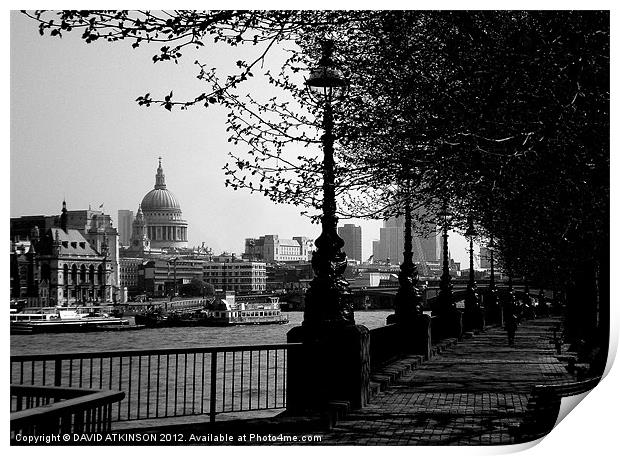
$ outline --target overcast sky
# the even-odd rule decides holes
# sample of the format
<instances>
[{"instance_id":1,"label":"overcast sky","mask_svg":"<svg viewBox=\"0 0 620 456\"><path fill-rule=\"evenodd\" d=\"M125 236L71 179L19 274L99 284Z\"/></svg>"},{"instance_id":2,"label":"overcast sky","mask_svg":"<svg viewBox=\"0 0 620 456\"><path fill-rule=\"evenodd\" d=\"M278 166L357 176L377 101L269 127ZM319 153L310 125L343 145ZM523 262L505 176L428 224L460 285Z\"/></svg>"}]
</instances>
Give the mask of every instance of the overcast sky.
<instances>
[{"instance_id":1,"label":"overcast sky","mask_svg":"<svg viewBox=\"0 0 620 456\"><path fill-rule=\"evenodd\" d=\"M153 48L132 49L129 42L84 44L77 34L68 34L61 39L40 36L35 23L19 13L11 12L11 124L10 128L11 216L59 213L64 197L70 210L104 207L116 222L118 209L136 210L142 198L154 185L157 157L161 156L167 185L180 202L184 217L189 223L188 235L190 245L200 245L203 241L217 253L222 251L243 252L244 238L276 233L282 237L303 236L318 237L319 227L300 215L297 207L273 204L263 196L225 188L222 168L232 147L227 141L224 110L217 108L200 108L170 112L158 107L145 108L137 105L135 98L148 92L156 96L174 90L175 95L191 97L202 91L193 62L196 57L214 67L225 68L238 59L229 49L208 46L197 55L187 54L180 64L152 63ZM341 221L362 225L364 259L372 254L372 240L379 238L380 221ZM466 242L459 236L452 236L450 250L456 260L467 266ZM252 90L264 90L264 86L253 82Z\"/></svg>"}]
</instances>

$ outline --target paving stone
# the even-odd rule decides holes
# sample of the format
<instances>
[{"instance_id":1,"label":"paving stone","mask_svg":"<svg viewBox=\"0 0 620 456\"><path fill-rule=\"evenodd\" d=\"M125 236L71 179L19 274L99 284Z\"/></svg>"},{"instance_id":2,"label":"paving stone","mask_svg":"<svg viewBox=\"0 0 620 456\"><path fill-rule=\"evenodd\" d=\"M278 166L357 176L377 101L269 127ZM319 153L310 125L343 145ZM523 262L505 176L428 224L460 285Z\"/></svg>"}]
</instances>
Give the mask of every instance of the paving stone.
<instances>
[{"instance_id":1,"label":"paving stone","mask_svg":"<svg viewBox=\"0 0 620 456\"><path fill-rule=\"evenodd\" d=\"M554 347L548 344L552 328L560 321L554 317L522 322L517 331L515 347L508 347L506 332L498 327L490 328L458 343L454 340L444 341L432 349L442 354L421 363L413 369L401 369L399 378L393 378L387 389L378 393L368 407L350 413L329 432L322 435L324 444L355 445L503 445L512 443L511 429L517 427L522 421L532 385L574 381L562 360L558 360Z\"/></svg>"}]
</instances>

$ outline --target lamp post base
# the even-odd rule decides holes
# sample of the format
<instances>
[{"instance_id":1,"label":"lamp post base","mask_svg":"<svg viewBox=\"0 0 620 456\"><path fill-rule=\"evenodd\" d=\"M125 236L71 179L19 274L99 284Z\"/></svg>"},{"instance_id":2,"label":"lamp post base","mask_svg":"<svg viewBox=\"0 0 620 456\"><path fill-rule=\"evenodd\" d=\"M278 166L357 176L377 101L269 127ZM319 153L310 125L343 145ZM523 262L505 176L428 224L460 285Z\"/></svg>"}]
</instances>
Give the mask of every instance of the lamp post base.
<instances>
[{"instance_id":1,"label":"lamp post base","mask_svg":"<svg viewBox=\"0 0 620 456\"><path fill-rule=\"evenodd\" d=\"M433 315L437 321L433 320L433 337L437 340L447 338L455 338L462 341L463 333L463 312L453 307L443 309L439 312L434 312Z\"/></svg>"},{"instance_id":2,"label":"lamp post base","mask_svg":"<svg viewBox=\"0 0 620 456\"><path fill-rule=\"evenodd\" d=\"M361 325L348 325L339 327L323 327L319 330L313 327L299 326L292 329L287 333L287 342L292 343L301 342L301 344L290 348L287 360L287 411L293 415L325 411L331 401L346 401L352 409L358 409L366 405L369 399L370 357L370 334L368 329Z\"/></svg>"},{"instance_id":3,"label":"lamp post base","mask_svg":"<svg viewBox=\"0 0 620 456\"><path fill-rule=\"evenodd\" d=\"M463 322L464 330L469 331L483 331L485 326L485 319L484 308L480 307L476 309L467 310L467 308L463 314Z\"/></svg>"},{"instance_id":4,"label":"lamp post base","mask_svg":"<svg viewBox=\"0 0 620 456\"><path fill-rule=\"evenodd\" d=\"M395 314L387 316L386 323L389 325L393 324L396 325L397 337L398 343L403 353L422 355L426 361L431 358L431 345L432 341L431 326L431 317L425 314L418 314L412 315L407 318L400 318Z\"/></svg>"}]
</instances>

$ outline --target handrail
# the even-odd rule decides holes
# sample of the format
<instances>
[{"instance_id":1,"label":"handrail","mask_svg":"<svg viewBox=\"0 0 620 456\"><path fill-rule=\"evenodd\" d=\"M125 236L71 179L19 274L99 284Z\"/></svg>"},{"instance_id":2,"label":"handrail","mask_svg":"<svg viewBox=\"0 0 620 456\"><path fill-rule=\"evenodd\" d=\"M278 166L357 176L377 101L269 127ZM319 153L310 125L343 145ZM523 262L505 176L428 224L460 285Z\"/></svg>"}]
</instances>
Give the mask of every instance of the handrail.
<instances>
[{"instance_id":1,"label":"handrail","mask_svg":"<svg viewBox=\"0 0 620 456\"><path fill-rule=\"evenodd\" d=\"M73 352L11 356L10 370L11 380L15 384L73 386L126 391L126 397L112 408L112 421L210 414L212 421L218 413L282 408L286 407L286 390L287 360L289 351L300 347L302 343L282 343L209 347L190 347Z\"/></svg>"},{"instance_id":2,"label":"handrail","mask_svg":"<svg viewBox=\"0 0 620 456\"><path fill-rule=\"evenodd\" d=\"M44 417L60 415L61 414L84 410L85 406L92 407L96 407L121 400L125 397L125 393L121 391L99 391L97 392L89 392L84 395L63 401L11 413L10 421L12 426L21 424L30 420L34 417Z\"/></svg>"},{"instance_id":3,"label":"handrail","mask_svg":"<svg viewBox=\"0 0 620 456\"><path fill-rule=\"evenodd\" d=\"M31 361L54 360L60 359L64 360L94 357L103 358L123 356L138 356L176 354L211 353L249 351L253 351L271 349L285 349L293 345L301 345L301 343L282 343L278 344L235 345L228 346L186 347L176 347L153 349L110 350L102 351L69 352L61 353L36 354L28 355L11 355L10 362L26 362Z\"/></svg>"},{"instance_id":4,"label":"handrail","mask_svg":"<svg viewBox=\"0 0 620 456\"><path fill-rule=\"evenodd\" d=\"M28 409L11 412L10 419L11 438L20 433L35 434L65 432L75 432L82 433L110 431L112 403L123 401L125 393L121 391L113 391L74 389L51 387L35 387L20 385L11 385L11 395L17 396L19 402L20 396L37 397L37 405ZM42 396L55 401L44 401L39 405L38 398ZM58 401L63 395L73 397L62 401Z\"/></svg>"}]
</instances>

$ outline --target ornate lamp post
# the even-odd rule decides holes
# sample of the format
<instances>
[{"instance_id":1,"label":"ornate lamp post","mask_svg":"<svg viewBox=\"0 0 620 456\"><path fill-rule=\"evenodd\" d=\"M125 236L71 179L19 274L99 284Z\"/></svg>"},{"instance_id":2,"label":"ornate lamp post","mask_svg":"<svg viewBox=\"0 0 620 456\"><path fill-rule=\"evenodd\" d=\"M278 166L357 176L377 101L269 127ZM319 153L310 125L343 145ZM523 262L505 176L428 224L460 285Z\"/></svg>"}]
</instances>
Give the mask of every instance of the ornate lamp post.
<instances>
[{"instance_id":1,"label":"ornate lamp post","mask_svg":"<svg viewBox=\"0 0 620 456\"><path fill-rule=\"evenodd\" d=\"M440 289L436 304L432 310L433 315L438 315L440 318L440 328L437 329L441 337L455 337L461 340L463 333L463 319L462 312L457 309L454 302L452 291L453 287L449 269L448 232L449 224L448 220L449 216L446 202L439 215L443 222L443 269L439 287Z\"/></svg>"},{"instance_id":2,"label":"ornate lamp post","mask_svg":"<svg viewBox=\"0 0 620 456\"><path fill-rule=\"evenodd\" d=\"M354 319L348 284L343 277L347 262L345 253L341 251L344 243L337 233L337 223L335 189L333 115L333 104L344 96L350 84L336 67L332 59L333 41L323 41L322 46L322 55L317 68L313 69L305 84L313 100L323 108L323 126L324 132L322 139L324 156L322 169L323 177L323 197L321 222L322 232L315 242L317 248L312 257L312 265L315 276L307 290L303 325L308 327L354 325Z\"/></svg>"},{"instance_id":3,"label":"ornate lamp post","mask_svg":"<svg viewBox=\"0 0 620 456\"><path fill-rule=\"evenodd\" d=\"M494 253L496 248L494 242L493 235L491 235L490 240L487 246L487 249L489 253L490 269L489 285L485 297L485 307L489 313L489 314L492 319L501 323L501 315L497 305L497 290L494 275Z\"/></svg>"},{"instance_id":4,"label":"ornate lamp post","mask_svg":"<svg viewBox=\"0 0 620 456\"><path fill-rule=\"evenodd\" d=\"M496 294L496 288L494 274L494 254L496 247L494 242L493 235L491 235L490 240L487 246L487 249L490 255L490 271L489 286L489 290Z\"/></svg>"},{"instance_id":5,"label":"ornate lamp post","mask_svg":"<svg viewBox=\"0 0 620 456\"><path fill-rule=\"evenodd\" d=\"M395 314L388 316L387 323L410 321L423 313L421 298L419 291L416 286L418 281L418 272L416 264L413 262L412 229L411 198L408 191L405 196L404 209L404 244L403 261L401 265L398 278L399 282L399 287L395 299Z\"/></svg>"},{"instance_id":6,"label":"ornate lamp post","mask_svg":"<svg viewBox=\"0 0 620 456\"><path fill-rule=\"evenodd\" d=\"M528 277L524 277L524 290L523 309L524 317L528 319L535 318L535 314L533 306L532 298L530 294L529 282L527 278Z\"/></svg>"},{"instance_id":7,"label":"ornate lamp post","mask_svg":"<svg viewBox=\"0 0 620 456\"><path fill-rule=\"evenodd\" d=\"M432 311L433 314L441 314L454 308L452 289L453 288L452 281L449 271L449 261L448 238L448 234L449 224L448 220L449 214L447 207L447 203L445 203L441 211L438 215L442 221L443 233L443 265L439 288L440 288L436 306Z\"/></svg>"},{"instance_id":8,"label":"ornate lamp post","mask_svg":"<svg viewBox=\"0 0 620 456\"><path fill-rule=\"evenodd\" d=\"M467 287L467 297L465 301L465 307L469 310L476 310L479 306L476 281L475 281L474 258L474 238L477 234L474 225L472 217L470 215L468 222L468 228L464 235L469 238L469 279Z\"/></svg>"},{"instance_id":9,"label":"ornate lamp post","mask_svg":"<svg viewBox=\"0 0 620 456\"><path fill-rule=\"evenodd\" d=\"M503 307L503 314L505 322L513 318L517 318L518 309L517 306L517 302L514 290L512 276L512 272L510 269L508 272L508 283L507 281L508 288L507 293Z\"/></svg>"},{"instance_id":10,"label":"ornate lamp post","mask_svg":"<svg viewBox=\"0 0 620 456\"><path fill-rule=\"evenodd\" d=\"M346 268L346 255L341 250L344 243L337 233L335 186L333 118L332 104L346 92L348 84L331 60L333 42L322 42L322 55L317 68L312 71L305 84L312 97L323 110L323 194L321 224L322 232L315 242L317 248L312 257L314 276L306 293L304 319L301 326L293 327L287 334L287 342L302 342L301 347L287 357L287 410L293 414L326 409L331 400L346 400L353 409L362 407L367 403L369 390L370 336L367 327L355 325L348 282L341 276Z\"/></svg>"},{"instance_id":11,"label":"ornate lamp post","mask_svg":"<svg viewBox=\"0 0 620 456\"><path fill-rule=\"evenodd\" d=\"M483 329L484 325L477 287L475 279L474 260L474 237L477 235L471 215L468 219L468 228L465 234L469 239L469 278L465 300L465 304L466 326L470 329Z\"/></svg>"}]
</instances>

